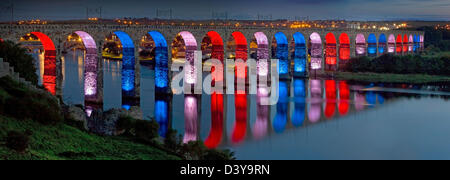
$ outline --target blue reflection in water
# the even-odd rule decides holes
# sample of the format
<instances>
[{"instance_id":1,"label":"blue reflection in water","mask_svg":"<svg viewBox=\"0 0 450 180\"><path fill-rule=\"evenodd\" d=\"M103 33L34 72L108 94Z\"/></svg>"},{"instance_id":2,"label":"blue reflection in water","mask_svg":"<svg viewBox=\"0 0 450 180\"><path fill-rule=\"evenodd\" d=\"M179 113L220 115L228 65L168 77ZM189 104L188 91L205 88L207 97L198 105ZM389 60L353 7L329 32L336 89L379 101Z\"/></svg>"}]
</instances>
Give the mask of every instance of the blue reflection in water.
<instances>
[{"instance_id":1,"label":"blue reflection in water","mask_svg":"<svg viewBox=\"0 0 450 180\"><path fill-rule=\"evenodd\" d=\"M377 97L376 93L372 91L367 91L365 97L366 95L366 100L369 105L369 107L374 107L376 104ZM368 88L372 88L375 86L372 84L367 87Z\"/></svg>"},{"instance_id":2,"label":"blue reflection in water","mask_svg":"<svg viewBox=\"0 0 450 180\"><path fill-rule=\"evenodd\" d=\"M293 35L294 37L294 44L295 42L294 48L295 46L293 57L292 57L294 60L294 72L297 73L303 73L303 75L306 71L306 50L305 39L303 35L300 33L298 32Z\"/></svg>"},{"instance_id":3,"label":"blue reflection in water","mask_svg":"<svg viewBox=\"0 0 450 180\"><path fill-rule=\"evenodd\" d=\"M302 126L305 118L305 100L306 96L305 85L305 81L302 79L294 79L294 88L295 106L294 113L292 119L292 123L295 127L299 127Z\"/></svg>"},{"instance_id":4,"label":"blue reflection in water","mask_svg":"<svg viewBox=\"0 0 450 180\"><path fill-rule=\"evenodd\" d=\"M159 125L159 135L162 137L166 137L167 132L169 128L169 102L166 100L161 99L157 98L155 102L155 119L156 121Z\"/></svg>"},{"instance_id":5,"label":"blue reflection in water","mask_svg":"<svg viewBox=\"0 0 450 180\"><path fill-rule=\"evenodd\" d=\"M276 133L281 133L285 130L287 122L288 111L289 93L288 83L280 80L279 85L279 100L277 104L277 111L274 122L273 121L273 126Z\"/></svg>"}]
</instances>

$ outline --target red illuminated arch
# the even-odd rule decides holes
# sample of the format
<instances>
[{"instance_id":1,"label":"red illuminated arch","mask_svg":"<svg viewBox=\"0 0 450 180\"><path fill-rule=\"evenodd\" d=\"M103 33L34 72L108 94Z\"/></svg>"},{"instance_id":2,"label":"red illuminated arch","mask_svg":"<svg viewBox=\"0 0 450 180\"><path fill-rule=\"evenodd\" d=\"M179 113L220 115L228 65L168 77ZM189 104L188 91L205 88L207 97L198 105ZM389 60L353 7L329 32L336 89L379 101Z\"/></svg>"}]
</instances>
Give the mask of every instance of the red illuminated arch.
<instances>
[{"instance_id":1,"label":"red illuminated arch","mask_svg":"<svg viewBox=\"0 0 450 180\"><path fill-rule=\"evenodd\" d=\"M404 53L408 52L408 47L409 37L406 33L403 38L403 51Z\"/></svg>"},{"instance_id":2,"label":"red illuminated arch","mask_svg":"<svg viewBox=\"0 0 450 180\"><path fill-rule=\"evenodd\" d=\"M237 32L233 32L228 42L227 47L228 54L229 54L227 58L234 58L234 60L242 60L246 62L248 58L248 53L247 40L243 34L242 32L236 31ZM235 82L237 82L237 79L242 79L247 78L247 70L246 66L245 69L240 68L238 68L242 66L236 65L235 72Z\"/></svg>"},{"instance_id":3,"label":"red illuminated arch","mask_svg":"<svg viewBox=\"0 0 450 180\"><path fill-rule=\"evenodd\" d=\"M335 69L337 62L337 49L336 51L337 46L337 42L335 37L333 33L328 33L326 36L326 44L325 61L327 66L326 69L329 70L337 70Z\"/></svg>"},{"instance_id":4,"label":"red illuminated arch","mask_svg":"<svg viewBox=\"0 0 450 180\"><path fill-rule=\"evenodd\" d=\"M38 38L41 42L43 46L45 51L54 51L56 50L55 46L53 42L48 36L43 33L39 32L31 32L31 34L32 34Z\"/></svg>"},{"instance_id":5,"label":"red illuminated arch","mask_svg":"<svg viewBox=\"0 0 450 180\"><path fill-rule=\"evenodd\" d=\"M401 54L403 50L403 43L402 36L400 33L398 36L397 34L396 45L396 50L397 54Z\"/></svg>"},{"instance_id":6,"label":"red illuminated arch","mask_svg":"<svg viewBox=\"0 0 450 180\"><path fill-rule=\"evenodd\" d=\"M202 47L203 56L207 58L203 60L214 59L216 59L221 61L223 65L224 55L224 46L223 41L221 37L218 32L213 31L209 31L206 35L202 42ZM211 69L212 79L212 85L217 81L223 81L223 73L214 73L216 68L212 67ZM209 55L207 56L204 55Z\"/></svg>"},{"instance_id":7,"label":"red illuminated arch","mask_svg":"<svg viewBox=\"0 0 450 180\"><path fill-rule=\"evenodd\" d=\"M350 41L349 37L347 33L342 33L339 38L339 57L340 61L346 61L350 59Z\"/></svg>"}]
</instances>

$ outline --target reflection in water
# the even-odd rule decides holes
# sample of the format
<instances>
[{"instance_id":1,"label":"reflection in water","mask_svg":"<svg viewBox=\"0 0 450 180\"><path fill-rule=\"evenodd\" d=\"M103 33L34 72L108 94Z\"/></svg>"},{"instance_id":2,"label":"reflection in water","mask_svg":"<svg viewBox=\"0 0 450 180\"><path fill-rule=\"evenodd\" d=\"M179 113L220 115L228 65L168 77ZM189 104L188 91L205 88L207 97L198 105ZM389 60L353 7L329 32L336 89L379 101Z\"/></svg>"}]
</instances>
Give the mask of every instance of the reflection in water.
<instances>
[{"instance_id":1,"label":"reflection in water","mask_svg":"<svg viewBox=\"0 0 450 180\"><path fill-rule=\"evenodd\" d=\"M366 102L367 102L369 107L374 107L376 105L377 97L376 93L372 91L368 91L370 92L366 92ZM369 86L365 88L371 88L375 86L372 84Z\"/></svg>"},{"instance_id":2,"label":"reflection in water","mask_svg":"<svg viewBox=\"0 0 450 180\"><path fill-rule=\"evenodd\" d=\"M275 119L273 122L273 127L276 133L282 133L285 129L287 124L288 118L287 120L288 115L289 95L289 91L288 82L283 81L279 81L279 100L276 106L277 108Z\"/></svg>"},{"instance_id":3,"label":"reflection in water","mask_svg":"<svg viewBox=\"0 0 450 180\"><path fill-rule=\"evenodd\" d=\"M46 50L44 56L44 65L43 84L44 86L51 94L56 95L56 51L52 50Z\"/></svg>"},{"instance_id":4,"label":"reflection in water","mask_svg":"<svg viewBox=\"0 0 450 180\"><path fill-rule=\"evenodd\" d=\"M199 119L198 102L199 102L197 97L192 95L186 95L185 98L184 110L185 126L185 131L183 141L185 143L187 143L191 141L197 141L198 137L198 123Z\"/></svg>"},{"instance_id":5,"label":"reflection in water","mask_svg":"<svg viewBox=\"0 0 450 180\"><path fill-rule=\"evenodd\" d=\"M336 87L336 81L334 80L326 80L325 82L326 100L326 104L324 113L326 117L326 118L330 119L331 118L335 115L336 107L337 92Z\"/></svg>"},{"instance_id":6,"label":"reflection in water","mask_svg":"<svg viewBox=\"0 0 450 180\"><path fill-rule=\"evenodd\" d=\"M205 141L205 146L209 148L216 148L222 141L223 132L224 128L224 95L222 94L213 93L211 96L211 122L212 120L211 129L209 135Z\"/></svg>"},{"instance_id":7,"label":"reflection in water","mask_svg":"<svg viewBox=\"0 0 450 180\"><path fill-rule=\"evenodd\" d=\"M170 108L169 103L172 101L167 98L157 96L155 100L155 106L154 104L155 112L155 120L159 125L159 135L162 137L166 137L167 132L170 126L170 117Z\"/></svg>"},{"instance_id":8,"label":"reflection in water","mask_svg":"<svg viewBox=\"0 0 450 180\"><path fill-rule=\"evenodd\" d=\"M269 110L271 106L262 105L262 99L268 97L269 95L268 90L264 88L258 88L257 95L257 110L256 108L257 114L256 121L253 127L252 133L254 138L256 139L260 139L266 136L268 130L268 126L270 114Z\"/></svg>"},{"instance_id":9,"label":"reflection in water","mask_svg":"<svg viewBox=\"0 0 450 180\"><path fill-rule=\"evenodd\" d=\"M346 81L340 81L339 84L339 102L338 107L340 115L343 116L347 115L349 110L350 100L350 89Z\"/></svg>"},{"instance_id":10,"label":"reflection in water","mask_svg":"<svg viewBox=\"0 0 450 180\"><path fill-rule=\"evenodd\" d=\"M292 119L292 123L295 127L299 127L303 125L305 117L305 111L306 93L306 89L305 80L301 79L294 79L294 88L295 104L295 108L294 113Z\"/></svg>"},{"instance_id":11,"label":"reflection in water","mask_svg":"<svg viewBox=\"0 0 450 180\"><path fill-rule=\"evenodd\" d=\"M319 121L321 116L322 93L322 87L321 80L313 79L315 80L310 80L310 102L309 106L308 115L309 120L311 123L315 123Z\"/></svg>"},{"instance_id":12,"label":"reflection in water","mask_svg":"<svg viewBox=\"0 0 450 180\"><path fill-rule=\"evenodd\" d=\"M356 91L354 95L355 97L354 96L355 109L358 111L364 110L366 104L365 97L364 93L360 92L361 91ZM360 86L357 86L356 89L359 90L364 88Z\"/></svg>"},{"instance_id":13,"label":"reflection in water","mask_svg":"<svg viewBox=\"0 0 450 180\"><path fill-rule=\"evenodd\" d=\"M231 140L233 141L231 142L236 144L239 143L243 141L245 137L247 129L247 95L245 94L237 94L236 92L235 97L235 118L234 127Z\"/></svg>"}]
</instances>

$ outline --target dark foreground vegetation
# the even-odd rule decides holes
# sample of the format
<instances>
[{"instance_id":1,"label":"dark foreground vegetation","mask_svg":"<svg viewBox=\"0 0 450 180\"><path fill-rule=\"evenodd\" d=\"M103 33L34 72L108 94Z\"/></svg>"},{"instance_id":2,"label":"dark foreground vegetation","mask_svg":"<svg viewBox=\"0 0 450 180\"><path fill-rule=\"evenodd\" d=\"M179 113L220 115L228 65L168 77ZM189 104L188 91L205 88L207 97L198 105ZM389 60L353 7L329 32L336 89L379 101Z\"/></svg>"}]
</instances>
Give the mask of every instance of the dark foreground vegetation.
<instances>
[{"instance_id":1,"label":"dark foreground vegetation","mask_svg":"<svg viewBox=\"0 0 450 180\"><path fill-rule=\"evenodd\" d=\"M171 129L163 141L158 135L158 124L153 121L138 120L127 117L121 117L117 126L123 132L121 136L99 136L73 126L73 121L64 114L59 102L55 97L44 91L31 89L7 76L0 79L0 159L118 159L170 160L185 159L199 159L222 160L233 159L233 154L227 151L211 150L206 148L202 142L192 142L184 145L175 131Z\"/></svg>"},{"instance_id":2,"label":"dark foreground vegetation","mask_svg":"<svg viewBox=\"0 0 450 180\"><path fill-rule=\"evenodd\" d=\"M22 78L36 85L38 82L38 76L36 73L37 69L34 65L34 60L32 56L28 54L26 49L20 47L20 44L15 44L12 42L6 41L8 42L0 42L0 58L3 58L3 61L8 62L9 62L11 67L14 67L15 72L18 72Z\"/></svg>"}]
</instances>

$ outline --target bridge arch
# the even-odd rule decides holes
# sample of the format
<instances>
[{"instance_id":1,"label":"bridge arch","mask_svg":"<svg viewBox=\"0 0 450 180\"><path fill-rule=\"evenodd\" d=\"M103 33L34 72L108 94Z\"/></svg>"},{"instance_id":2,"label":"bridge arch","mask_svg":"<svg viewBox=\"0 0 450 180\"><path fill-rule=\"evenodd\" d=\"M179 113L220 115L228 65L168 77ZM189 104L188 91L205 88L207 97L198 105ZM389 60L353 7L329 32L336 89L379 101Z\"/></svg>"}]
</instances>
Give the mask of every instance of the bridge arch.
<instances>
[{"instance_id":1,"label":"bridge arch","mask_svg":"<svg viewBox=\"0 0 450 180\"><path fill-rule=\"evenodd\" d=\"M375 35L376 34L371 33L368 38L367 42L368 44L367 51L369 56L373 57L377 56L377 39Z\"/></svg>"},{"instance_id":2,"label":"bridge arch","mask_svg":"<svg viewBox=\"0 0 450 180\"><path fill-rule=\"evenodd\" d=\"M308 50L310 58L310 69L313 70L320 70L322 67L323 50L321 37L320 36L317 32L315 32L311 34L309 38L309 50Z\"/></svg>"},{"instance_id":3,"label":"bridge arch","mask_svg":"<svg viewBox=\"0 0 450 180\"><path fill-rule=\"evenodd\" d=\"M260 76L268 76L270 71L269 60L268 39L266 35L262 32L255 32L253 36L250 46L250 54L251 58L255 59L257 63L257 74ZM261 60L265 60L265 62L263 61Z\"/></svg>"},{"instance_id":4,"label":"bridge arch","mask_svg":"<svg viewBox=\"0 0 450 180\"><path fill-rule=\"evenodd\" d=\"M220 61L224 64L224 45L223 40L219 33L215 31L211 31L206 34L202 41L201 48L203 56L203 62L210 59L216 59ZM223 76L224 72L215 73L215 70L213 66L211 70L212 78L213 82L218 81L223 81Z\"/></svg>"},{"instance_id":5,"label":"bridge arch","mask_svg":"<svg viewBox=\"0 0 450 180\"><path fill-rule=\"evenodd\" d=\"M388 47L387 49L388 53L392 54L396 52L396 39L394 34L390 34L388 40Z\"/></svg>"},{"instance_id":6,"label":"bridge arch","mask_svg":"<svg viewBox=\"0 0 450 180\"><path fill-rule=\"evenodd\" d=\"M419 35L415 34L414 37L414 43L413 50L414 52L418 52L420 44L420 39Z\"/></svg>"},{"instance_id":7,"label":"bridge arch","mask_svg":"<svg viewBox=\"0 0 450 180\"><path fill-rule=\"evenodd\" d=\"M33 37L38 39L41 43L43 47L44 51L44 70L42 83L46 90L50 92L51 94L56 95L56 80L57 76L56 67L56 49L54 43L49 36L41 32L33 32L26 34L25 38L26 37Z\"/></svg>"},{"instance_id":8,"label":"bridge arch","mask_svg":"<svg viewBox=\"0 0 450 180\"><path fill-rule=\"evenodd\" d=\"M294 62L294 66L293 70L295 76L304 76L306 72L306 63L307 65L306 56L306 43L305 38L302 33L298 32L297 32L293 34L293 38L291 44L291 58L292 58Z\"/></svg>"},{"instance_id":9,"label":"bridge arch","mask_svg":"<svg viewBox=\"0 0 450 180\"><path fill-rule=\"evenodd\" d=\"M342 33L339 38L339 59L340 67L341 65L344 66L350 59L350 53L351 55L350 46L350 41L349 37L347 33ZM339 68L342 69L341 67Z\"/></svg>"},{"instance_id":10,"label":"bridge arch","mask_svg":"<svg viewBox=\"0 0 450 180\"><path fill-rule=\"evenodd\" d=\"M184 70L185 74L185 82L188 84L196 84L197 75L197 71L198 71L195 67L195 63L194 54L197 49L197 42L193 34L187 31L183 31L179 33L178 33L173 41L172 46L172 62L181 63L185 63L186 65ZM183 61L185 58L186 62Z\"/></svg>"},{"instance_id":11,"label":"bridge arch","mask_svg":"<svg viewBox=\"0 0 450 180\"><path fill-rule=\"evenodd\" d=\"M248 57L248 53L247 40L243 33L239 32L240 31L236 31L235 30L229 38L229 39L227 43L227 58L235 60L241 60L245 62L247 61ZM235 79L244 79L247 78L247 68L246 65L244 69L240 69L241 66L236 65L235 72ZM236 80L234 81L237 82Z\"/></svg>"},{"instance_id":12,"label":"bridge arch","mask_svg":"<svg viewBox=\"0 0 450 180\"><path fill-rule=\"evenodd\" d=\"M325 66L326 64L325 70L332 71L336 71L337 69L337 41L334 34L330 32L330 33L327 34L325 38L326 39L325 48Z\"/></svg>"},{"instance_id":13,"label":"bridge arch","mask_svg":"<svg viewBox=\"0 0 450 180\"><path fill-rule=\"evenodd\" d=\"M414 40L413 35L411 34L409 35L408 48L408 52L413 52Z\"/></svg>"},{"instance_id":14,"label":"bridge arch","mask_svg":"<svg viewBox=\"0 0 450 180\"><path fill-rule=\"evenodd\" d=\"M382 34L380 34L378 41L378 53L380 54L384 54L386 52L386 48L387 40L386 36L383 32Z\"/></svg>"},{"instance_id":15,"label":"bridge arch","mask_svg":"<svg viewBox=\"0 0 450 180\"><path fill-rule=\"evenodd\" d=\"M358 33L355 39L356 49L356 55L359 56L365 56L366 54L366 40L364 35L360 33L359 35Z\"/></svg>"},{"instance_id":16,"label":"bridge arch","mask_svg":"<svg viewBox=\"0 0 450 180\"><path fill-rule=\"evenodd\" d=\"M400 55L402 54L403 48L403 42L402 35L400 34L398 34L396 40L396 53Z\"/></svg>"},{"instance_id":17,"label":"bridge arch","mask_svg":"<svg viewBox=\"0 0 450 180\"><path fill-rule=\"evenodd\" d=\"M408 35L406 34L404 34L403 39L403 53L406 54L408 53L409 39Z\"/></svg>"},{"instance_id":18,"label":"bridge arch","mask_svg":"<svg viewBox=\"0 0 450 180\"><path fill-rule=\"evenodd\" d=\"M150 41L151 45L150 53L153 59L154 59L155 69L155 91L158 93L165 93L168 91L169 87L169 79L168 50L168 46L167 42L165 38L160 32L156 31L149 31L146 36L149 41Z\"/></svg>"},{"instance_id":19,"label":"bridge arch","mask_svg":"<svg viewBox=\"0 0 450 180\"><path fill-rule=\"evenodd\" d=\"M279 64L278 71L280 75L280 76L285 77L289 75L290 71L290 63L288 55L289 57L288 41L286 36L283 32L279 32L274 35L274 37L272 43L272 57L275 59L279 59Z\"/></svg>"}]
</instances>

